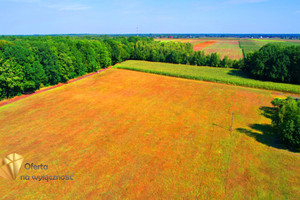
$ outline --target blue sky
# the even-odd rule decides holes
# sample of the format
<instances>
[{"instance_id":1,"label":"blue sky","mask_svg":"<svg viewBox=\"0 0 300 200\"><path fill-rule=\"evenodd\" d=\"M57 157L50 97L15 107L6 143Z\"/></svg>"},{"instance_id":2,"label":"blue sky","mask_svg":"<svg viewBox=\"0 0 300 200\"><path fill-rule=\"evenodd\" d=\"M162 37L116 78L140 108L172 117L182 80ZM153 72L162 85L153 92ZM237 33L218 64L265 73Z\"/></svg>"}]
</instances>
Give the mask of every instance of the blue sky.
<instances>
[{"instance_id":1,"label":"blue sky","mask_svg":"<svg viewBox=\"0 0 300 200\"><path fill-rule=\"evenodd\" d=\"M31 34L55 34L78 33L107 34L119 34L136 33L136 28L138 25L140 33L296 33L300 34L300 0L187 0L183 1L173 0L90 0L0 0L0 35Z\"/></svg>"}]
</instances>

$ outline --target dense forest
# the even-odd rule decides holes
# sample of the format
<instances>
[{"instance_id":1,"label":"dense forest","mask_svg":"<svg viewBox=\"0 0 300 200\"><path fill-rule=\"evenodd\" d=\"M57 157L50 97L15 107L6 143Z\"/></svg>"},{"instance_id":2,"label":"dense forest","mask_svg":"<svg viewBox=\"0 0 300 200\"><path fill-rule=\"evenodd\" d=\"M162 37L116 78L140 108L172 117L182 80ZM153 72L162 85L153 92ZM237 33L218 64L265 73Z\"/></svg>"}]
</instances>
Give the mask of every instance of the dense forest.
<instances>
[{"instance_id":1,"label":"dense forest","mask_svg":"<svg viewBox=\"0 0 300 200\"><path fill-rule=\"evenodd\" d=\"M292 83L299 83L299 77L300 59L300 47L287 47L272 45L264 47L259 51L246 57L245 60L232 60L227 57L222 58L216 52L206 56L202 51L193 52L193 45L189 43L169 42L159 42L147 37L133 37L83 36L79 37L61 36L0 36L0 99L8 98L26 93L31 93L42 87L56 84L60 82L66 82L70 79L92 72L129 59L196 65L201 66L226 67L231 67L245 70L257 78L267 80L278 81Z\"/></svg>"}]
</instances>

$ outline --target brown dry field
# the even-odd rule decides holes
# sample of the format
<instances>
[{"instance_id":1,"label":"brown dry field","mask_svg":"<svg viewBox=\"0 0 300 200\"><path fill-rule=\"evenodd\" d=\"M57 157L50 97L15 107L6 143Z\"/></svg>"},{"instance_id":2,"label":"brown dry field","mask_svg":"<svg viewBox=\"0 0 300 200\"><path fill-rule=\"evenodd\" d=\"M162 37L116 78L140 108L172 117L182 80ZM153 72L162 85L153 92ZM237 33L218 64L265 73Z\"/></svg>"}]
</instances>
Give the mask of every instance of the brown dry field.
<instances>
[{"instance_id":1,"label":"brown dry field","mask_svg":"<svg viewBox=\"0 0 300 200\"><path fill-rule=\"evenodd\" d=\"M19 177L13 182L0 178L0 187L1 199L32 199L32 197L43 199L248 199L300 199L300 159L299 154L278 148L271 137L264 132L269 129L271 121L262 114L261 107L268 107L275 94L270 91L176 78L118 69L110 69L102 73L23 99L0 108L0 158L15 152L25 157L24 163L45 164L49 166L49 170L27 170L22 167ZM74 181L46 181L20 180L21 175L63 175L67 173L74 175ZM233 132L229 131L232 111L234 114Z\"/></svg>"},{"instance_id":2,"label":"brown dry field","mask_svg":"<svg viewBox=\"0 0 300 200\"><path fill-rule=\"evenodd\" d=\"M193 48L194 51L198 51L204 49L202 48L208 47L217 42L218 41L204 41L206 42L199 43L194 45Z\"/></svg>"}]
</instances>

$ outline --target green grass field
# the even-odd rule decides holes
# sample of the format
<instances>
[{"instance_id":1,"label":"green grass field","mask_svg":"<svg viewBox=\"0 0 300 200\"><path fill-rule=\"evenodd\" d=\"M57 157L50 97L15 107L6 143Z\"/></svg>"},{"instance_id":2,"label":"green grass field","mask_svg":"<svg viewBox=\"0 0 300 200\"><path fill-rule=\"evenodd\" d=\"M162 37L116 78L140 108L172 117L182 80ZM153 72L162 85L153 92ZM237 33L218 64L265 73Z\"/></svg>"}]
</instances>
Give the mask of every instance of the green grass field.
<instances>
[{"instance_id":1,"label":"green grass field","mask_svg":"<svg viewBox=\"0 0 300 200\"><path fill-rule=\"evenodd\" d=\"M263 46L267 44L269 42L259 42L252 40L241 40L243 41L239 41L240 47L241 48L242 48L244 55L247 55L248 53L257 51Z\"/></svg>"},{"instance_id":2,"label":"green grass field","mask_svg":"<svg viewBox=\"0 0 300 200\"><path fill-rule=\"evenodd\" d=\"M126 69L134 70L139 71L164 75L184 78L191 79L208 81L222 83L249 87L288 92L300 94L300 86L298 85L270 82L255 80L248 77L247 74L242 71L237 69L227 68L203 67L187 65L183 65L162 63L157 63L144 61L140 61L130 60L116 65L115 68Z\"/></svg>"},{"instance_id":3,"label":"green grass field","mask_svg":"<svg viewBox=\"0 0 300 200\"><path fill-rule=\"evenodd\" d=\"M252 39L248 40L240 40L239 42L240 48L242 48L244 55L244 56L251 52L253 52L257 51L262 47L267 44L272 43L279 43L289 45L300 45L300 42L294 41L275 40Z\"/></svg>"}]
</instances>

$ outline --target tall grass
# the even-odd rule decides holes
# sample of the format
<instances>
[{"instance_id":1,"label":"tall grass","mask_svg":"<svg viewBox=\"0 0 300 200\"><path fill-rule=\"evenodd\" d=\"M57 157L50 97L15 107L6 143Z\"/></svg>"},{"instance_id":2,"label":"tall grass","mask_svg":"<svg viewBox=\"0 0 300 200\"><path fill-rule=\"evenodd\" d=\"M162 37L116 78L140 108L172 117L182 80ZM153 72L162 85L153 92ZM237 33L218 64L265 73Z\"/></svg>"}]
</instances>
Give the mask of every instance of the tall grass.
<instances>
[{"instance_id":1,"label":"tall grass","mask_svg":"<svg viewBox=\"0 0 300 200\"><path fill-rule=\"evenodd\" d=\"M120 64L115 65L115 68L132 70L145 72L176 77L198 80L208 81L248 87L265 89L272 90L295 93L300 94L300 86L291 84L279 83L256 80L249 77L246 73L242 71L237 69L227 68L203 67L187 65L172 64L151 62L143 61L130 60L124 62Z\"/></svg>"}]
</instances>

